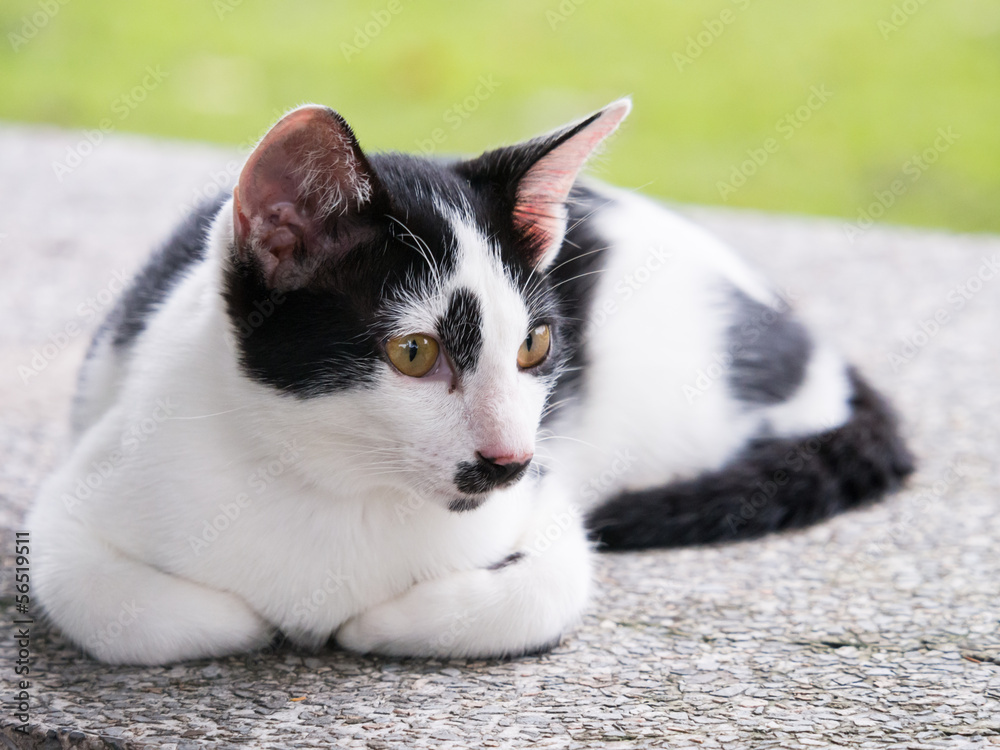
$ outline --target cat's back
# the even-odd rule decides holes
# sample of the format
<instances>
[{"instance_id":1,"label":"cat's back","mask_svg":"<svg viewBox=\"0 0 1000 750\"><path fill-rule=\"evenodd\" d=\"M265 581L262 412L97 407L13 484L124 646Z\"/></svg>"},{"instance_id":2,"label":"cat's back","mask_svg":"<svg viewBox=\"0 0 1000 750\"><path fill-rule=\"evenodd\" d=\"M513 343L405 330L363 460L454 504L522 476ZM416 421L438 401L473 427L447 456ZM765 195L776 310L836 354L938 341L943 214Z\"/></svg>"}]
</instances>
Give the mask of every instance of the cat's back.
<instances>
[{"instance_id":1,"label":"cat's back","mask_svg":"<svg viewBox=\"0 0 1000 750\"><path fill-rule=\"evenodd\" d=\"M113 403L120 392L135 343L180 281L207 257L207 240L212 223L229 196L224 195L196 206L181 222L165 242L152 253L94 335L80 373L72 420L74 433L77 437L98 420Z\"/></svg>"},{"instance_id":2,"label":"cat's back","mask_svg":"<svg viewBox=\"0 0 1000 750\"><path fill-rule=\"evenodd\" d=\"M553 269L574 321L576 348L566 382L547 427L554 438L544 444L553 477L575 488L597 538L615 548L697 543L752 536L787 526L802 525L865 501L898 484L912 469L911 458L899 438L894 413L842 356L799 319L790 303L724 243L684 217L653 200L615 188L592 185L576 192L567 244ZM750 492L774 485L766 510L745 506Z\"/></svg>"},{"instance_id":3,"label":"cat's back","mask_svg":"<svg viewBox=\"0 0 1000 750\"><path fill-rule=\"evenodd\" d=\"M617 188L590 183L575 189L567 241L551 272L573 329L576 350L558 396L561 403L549 424L553 431L574 438L551 446L560 466L571 466L581 486L600 490L584 494L595 501L628 487L661 483L721 466L754 436L766 430L802 434L840 423L847 417L850 389L844 361L813 338L784 300L729 247L686 218L654 200ZM800 403L788 407L798 394Z\"/></svg>"}]
</instances>

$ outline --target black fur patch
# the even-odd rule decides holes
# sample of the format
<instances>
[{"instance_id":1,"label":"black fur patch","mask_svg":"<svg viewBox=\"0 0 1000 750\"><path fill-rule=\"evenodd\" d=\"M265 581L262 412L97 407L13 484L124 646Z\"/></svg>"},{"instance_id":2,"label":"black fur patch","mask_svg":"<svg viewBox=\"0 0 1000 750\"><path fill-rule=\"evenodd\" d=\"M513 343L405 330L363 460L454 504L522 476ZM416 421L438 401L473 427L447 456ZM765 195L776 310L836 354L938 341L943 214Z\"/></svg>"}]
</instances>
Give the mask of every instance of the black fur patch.
<instances>
[{"instance_id":1,"label":"black fur patch","mask_svg":"<svg viewBox=\"0 0 1000 750\"><path fill-rule=\"evenodd\" d=\"M487 155L472 162L450 163L397 154L374 155L368 160L383 191L378 216L368 216L355 246L320 270L304 288L280 294L267 286L256 262L233 260L224 271L223 294L236 338L240 364L248 377L301 398L371 384L384 363L383 342L394 326L387 311L434 278L446 279L454 272L456 240L449 218L438 213L440 204L454 207L500 247L501 259L512 279L522 286L533 324L548 323L552 328L552 355L532 373L552 377L573 352L568 348L576 322L563 320L561 307L574 311L579 298L567 282L563 301L553 291L572 269L554 273L551 280L534 272L527 260L529 249L513 227L511 214L518 170L543 152L535 144L514 160L510 148L500 157ZM185 268L206 256L205 236L212 220L227 196L195 212L140 274L108 322L118 346L127 346L144 327L150 311L165 298ZM477 300L468 292L455 297L445 323L449 349L458 368L473 368L482 343L480 306L489 300Z\"/></svg>"},{"instance_id":2,"label":"black fur patch","mask_svg":"<svg viewBox=\"0 0 1000 750\"><path fill-rule=\"evenodd\" d=\"M475 495L489 492L499 487L511 484L523 477L530 463L502 466L480 458L475 462L461 462L458 466L454 478L455 485L461 492L471 495Z\"/></svg>"},{"instance_id":3,"label":"black fur patch","mask_svg":"<svg viewBox=\"0 0 1000 750\"><path fill-rule=\"evenodd\" d=\"M470 289L460 288L453 292L446 312L438 322L438 330L441 340L459 373L474 370L483 346L482 313L478 298Z\"/></svg>"},{"instance_id":4,"label":"black fur patch","mask_svg":"<svg viewBox=\"0 0 1000 750\"><path fill-rule=\"evenodd\" d=\"M135 278L109 315L105 325L113 331L112 343L117 348L128 348L145 328L149 316L156 306L165 300L174 285L188 268L206 256L206 239L210 225L228 196L222 195L216 199L198 206L178 227L167 241L151 258Z\"/></svg>"},{"instance_id":5,"label":"black fur patch","mask_svg":"<svg viewBox=\"0 0 1000 750\"><path fill-rule=\"evenodd\" d=\"M327 265L306 288L285 293L270 316L254 315L275 294L263 283L260 271L249 264L235 264L226 278L225 300L236 331L247 328L241 324L252 318L258 323L250 335L240 335L241 362L246 373L253 379L300 397L318 396L341 390L370 385L385 363L381 345L394 324L384 310L437 275L446 279L455 269L455 240L450 223L436 211L434 200L462 203L465 187L461 180L443 166L412 157L390 154L372 157L370 161L388 195L389 212L367 227L363 238L341 259Z\"/></svg>"},{"instance_id":6,"label":"black fur patch","mask_svg":"<svg viewBox=\"0 0 1000 750\"><path fill-rule=\"evenodd\" d=\"M385 312L394 301L408 298L408 293L437 277L447 279L455 270L457 241L448 217L439 214L439 204L451 205L497 245L508 275L523 288L533 325L548 323L552 329L552 355L532 372L539 376L553 376L566 359L560 303L549 279L534 272L527 260L527 250L512 225L513 188L485 156L474 162L449 163L396 154L371 156L370 163L387 196L388 213L373 227L366 227L365 240L321 272L307 288L290 293L268 318L254 315L273 293L262 283L258 268L236 264L226 278L226 302L235 328L252 316L258 324L251 335L240 337L242 367L251 378L304 398L371 383L383 362L382 343L394 325ZM450 300L452 308L445 317L445 344L458 368L473 368L482 344L480 304L489 304L467 291Z\"/></svg>"},{"instance_id":7,"label":"black fur patch","mask_svg":"<svg viewBox=\"0 0 1000 750\"><path fill-rule=\"evenodd\" d=\"M733 359L728 374L728 386L736 399L758 405L772 405L780 403L792 396L802 383L813 347L809 334L788 308L776 309L752 299L740 290L733 289L732 294L735 304L735 319L728 331L728 350Z\"/></svg>"},{"instance_id":8,"label":"black fur patch","mask_svg":"<svg viewBox=\"0 0 1000 750\"><path fill-rule=\"evenodd\" d=\"M466 512L474 510L480 507L486 500L486 496L478 497L460 497L453 500L449 503L448 509L452 512Z\"/></svg>"},{"instance_id":9,"label":"black fur patch","mask_svg":"<svg viewBox=\"0 0 1000 750\"><path fill-rule=\"evenodd\" d=\"M494 571L500 570L516 563L525 557L524 552L514 552L498 562L488 566L487 570Z\"/></svg>"},{"instance_id":10,"label":"black fur patch","mask_svg":"<svg viewBox=\"0 0 1000 750\"><path fill-rule=\"evenodd\" d=\"M898 433L897 420L887 403L856 372L850 371L853 392L850 421L833 430L803 439L762 438L754 441L724 469L664 487L622 494L592 512L587 523L592 535L606 549L619 550L699 544L751 538L781 529L803 527L835 514L872 501L898 487L913 470L913 459Z\"/></svg>"},{"instance_id":11,"label":"black fur patch","mask_svg":"<svg viewBox=\"0 0 1000 750\"><path fill-rule=\"evenodd\" d=\"M558 300L561 320L560 341L564 364L551 401L562 406L581 388L589 354L585 345L585 328L592 315L592 301L606 263L608 249L606 240L595 232L590 217L606 205L609 201L578 183L570 193L568 229L565 240L548 274L553 292ZM558 414L557 410L547 413L546 419Z\"/></svg>"},{"instance_id":12,"label":"black fur patch","mask_svg":"<svg viewBox=\"0 0 1000 750\"><path fill-rule=\"evenodd\" d=\"M377 339L370 334L368 323L372 316L371 308L359 310L358 300L348 293L337 289L322 291L303 289L282 293L269 316L260 313L275 293L264 285L257 269L236 263L226 279L225 299L241 351L240 361L244 371L250 378L301 397L320 395L373 382L378 368L383 365ZM247 333L246 322L255 324Z\"/></svg>"}]
</instances>

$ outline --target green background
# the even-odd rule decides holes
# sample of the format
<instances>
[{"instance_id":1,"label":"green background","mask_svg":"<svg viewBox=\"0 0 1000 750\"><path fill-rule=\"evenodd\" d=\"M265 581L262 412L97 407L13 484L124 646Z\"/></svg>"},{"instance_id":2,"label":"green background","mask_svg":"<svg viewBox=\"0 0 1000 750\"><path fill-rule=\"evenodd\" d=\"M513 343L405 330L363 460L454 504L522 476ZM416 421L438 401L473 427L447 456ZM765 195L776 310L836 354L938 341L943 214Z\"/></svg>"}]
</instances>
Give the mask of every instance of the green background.
<instances>
[{"instance_id":1,"label":"green background","mask_svg":"<svg viewBox=\"0 0 1000 750\"><path fill-rule=\"evenodd\" d=\"M328 104L348 118L366 149L415 150L438 130L437 152L469 153L530 136L586 114L621 95L632 95L636 107L620 136L595 167L601 178L676 200L855 218L898 180L900 189L881 221L979 231L1000 231L1000 4L994 0L941 0L804 2L791 0L734 0L614 3L603 0L486 3L407 0L364 3L177 0L156 4L75 0L5 0L0 7L0 119L92 129L108 118L116 131L237 144L249 144L285 109L308 100ZM761 165L743 163L772 139L778 146ZM721 189L742 166L751 175L733 192ZM830 93L816 109L805 109L813 87ZM911 159L929 148L935 163L917 167ZM147 68L167 75L158 85L147 75ZM957 136L943 149L939 129Z\"/></svg>"}]
</instances>

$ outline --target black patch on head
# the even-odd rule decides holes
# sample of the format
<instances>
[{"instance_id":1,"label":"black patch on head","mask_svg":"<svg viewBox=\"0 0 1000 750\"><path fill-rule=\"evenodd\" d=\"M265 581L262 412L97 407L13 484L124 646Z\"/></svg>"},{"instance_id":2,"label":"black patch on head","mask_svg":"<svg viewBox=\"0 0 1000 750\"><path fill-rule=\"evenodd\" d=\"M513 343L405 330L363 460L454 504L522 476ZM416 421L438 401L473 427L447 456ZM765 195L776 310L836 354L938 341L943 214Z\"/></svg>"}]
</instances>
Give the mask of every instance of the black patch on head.
<instances>
[{"instance_id":1,"label":"black patch on head","mask_svg":"<svg viewBox=\"0 0 1000 750\"><path fill-rule=\"evenodd\" d=\"M523 236L513 224L518 179L560 140L561 136L552 140L540 139L516 146L491 151L473 160L455 165L456 172L467 180L470 190L469 206L471 215L483 234L495 241L500 251L500 259L515 288L519 290L531 317L529 328L547 322L551 332L551 351L545 361L531 372L537 376L551 378L553 383L563 382L565 365L575 366L582 341L581 333L588 308L593 282L587 279L603 264L604 244L588 229L586 219L593 210L603 203L593 192L579 185L574 187L567 202L569 216L565 240L548 271L537 271L532 260L538 251L533 239Z\"/></svg>"},{"instance_id":2,"label":"black patch on head","mask_svg":"<svg viewBox=\"0 0 1000 750\"><path fill-rule=\"evenodd\" d=\"M540 376L554 376L564 358L560 355L561 310L550 279L533 271L514 231L505 186L463 170L463 166L397 154L371 156L370 165L386 195L387 214L367 227L361 242L319 272L306 288L285 294L285 301L255 327L250 335L239 338L242 366L251 378L305 398L372 383L384 362L383 343L396 324L388 316L396 302L407 302L415 288L432 288L435 280L445 281L455 272L457 242L449 217L440 214L439 204L451 206L500 247L501 259L512 279L525 289L524 296L534 324L549 323L552 329L552 355L531 373ZM482 347L482 306L490 302L476 297L473 290L457 290L441 323L442 342L458 369L473 369ZM272 294L253 265L234 263L226 279L226 301L235 328L259 309Z\"/></svg>"},{"instance_id":3,"label":"black patch on head","mask_svg":"<svg viewBox=\"0 0 1000 750\"><path fill-rule=\"evenodd\" d=\"M732 289L732 297L735 315L727 336L728 351L733 358L728 372L728 385L735 398L746 403L765 406L781 403L791 397L803 382L813 346L808 332L787 307L776 309L752 299L741 290Z\"/></svg>"},{"instance_id":4,"label":"black patch on head","mask_svg":"<svg viewBox=\"0 0 1000 750\"><path fill-rule=\"evenodd\" d=\"M245 373L254 380L303 397L323 394L373 382L378 368L382 365L377 339L370 334L367 324L373 312L368 301L337 288L321 289L302 289L280 293L274 303L275 292L267 288L258 269L251 264L234 263L231 272L227 274L224 295L240 351L240 362Z\"/></svg>"},{"instance_id":5,"label":"black patch on head","mask_svg":"<svg viewBox=\"0 0 1000 750\"><path fill-rule=\"evenodd\" d=\"M451 296L447 310L438 322L437 326L441 341L459 373L474 370L483 346L482 313L478 298L470 289L458 288Z\"/></svg>"},{"instance_id":6,"label":"black patch on head","mask_svg":"<svg viewBox=\"0 0 1000 750\"><path fill-rule=\"evenodd\" d=\"M554 381L564 363L575 357L590 283L571 278L592 269L599 259L584 260L593 244L567 244L556 263L566 265L550 274L538 274L529 263L531 250L512 225L515 181L505 180L503 167L484 157L474 162L451 163L398 154L373 155L368 161L383 191L387 213L365 229L362 242L318 273L305 289L289 292L269 317L256 316L252 334L238 338L241 364L249 377L304 398L371 383L384 363L383 343L396 322L387 318L395 302L411 300L413 288L432 288L436 279L446 280L455 271L457 242L449 217L440 215L439 204L451 206L499 248L501 262L523 297L531 315L530 326L549 323L552 335L551 354L532 374ZM473 369L482 348L482 308L491 301L476 298L473 290L458 290L440 324L443 342L457 369ZM236 329L266 303L272 293L263 283L259 269L235 263L226 278L226 303ZM570 238L585 239L578 212L571 212ZM573 200L581 201L586 192L575 190Z\"/></svg>"},{"instance_id":7,"label":"black patch on head","mask_svg":"<svg viewBox=\"0 0 1000 750\"><path fill-rule=\"evenodd\" d=\"M224 194L211 201L201 204L180 224L164 245L152 256L127 289L109 315L103 327L112 331L112 343L117 348L128 348L145 328L150 315L156 307L166 299L170 291L187 269L205 257L207 252L206 241L210 225L229 196Z\"/></svg>"},{"instance_id":8,"label":"black patch on head","mask_svg":"<svg viewBox=\"0 0 1000 750\"><path fill-rule=\"evenodd\" d=\"M853 507L864 505L899 487L914 468L912 456L900 436L895 415L883 398L854 370L848 372L852 386L851 415L845 424L827 432L799 438L758 437L724 468L663 487L623 493L591 512L586 522L592 537L601 542L604 548L616 550L701 544L754 538L776 530L803 527Z\"/></svg>"},{"instance_id":9,"label":"black patch on head","mask_svg":"<svg viewBox=\"0 0 1000 750\"><path fill-rule=\"evenodd\" d=\"M381 368L386 366L382 344L394 326L386 311L396 302L410 298L412 289L427 286L433 278L445 279L454 272L456 240L451 225L434 207L435 199L461 205L464 183L444 166L413 157L389 154L371 157L371 165L387 195L387 214L373 218L357 243L341 258L324 265L305 288L280 294L281 302L267 307L275 292L267 288L259 269L251 263L234 262L226 275L225 297L229 314L237 334L241 365L250 378L304 398L372 384ZM271 312L266 316L260 312L261 305Z\"/></svg>"}]
</instances>

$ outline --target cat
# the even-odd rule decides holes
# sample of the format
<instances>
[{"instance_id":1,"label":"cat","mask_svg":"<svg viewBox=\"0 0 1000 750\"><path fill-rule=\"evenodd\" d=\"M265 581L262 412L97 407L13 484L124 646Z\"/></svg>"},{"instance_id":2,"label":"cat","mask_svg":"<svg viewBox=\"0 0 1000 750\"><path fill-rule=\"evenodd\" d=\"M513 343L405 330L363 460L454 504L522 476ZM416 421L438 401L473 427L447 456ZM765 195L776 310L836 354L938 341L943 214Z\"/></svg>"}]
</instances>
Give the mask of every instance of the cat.
<instances>
[{"instance_id":1,"label":"cat","mask_svg":"<svg viewBox=\"0 0 1000 750\"><path fill-rule=\"evenodd\" d=\"M580 177L584 164L629 113L627 99L549 134L469 159L436 160L394 153L366 155L345 119L325 106L303 105L280 119L250 154L231 194L195 211L141 271L95 336L81 373L69 459L44 483L31 514L37 596L52 623L94 657L112 663L157 664L257 650L279 636L308 649L334 640L348 650L404 656L510 657L546 649L572 630L589 602L592 551L720 542L808 524L896 489L913 468L891 407L836 352L808 332L781 297L723 244L653 200Z\"/></svg>"}]
</instances>

